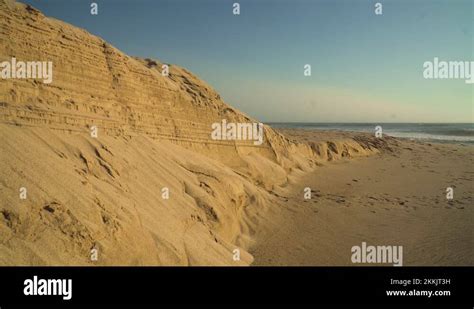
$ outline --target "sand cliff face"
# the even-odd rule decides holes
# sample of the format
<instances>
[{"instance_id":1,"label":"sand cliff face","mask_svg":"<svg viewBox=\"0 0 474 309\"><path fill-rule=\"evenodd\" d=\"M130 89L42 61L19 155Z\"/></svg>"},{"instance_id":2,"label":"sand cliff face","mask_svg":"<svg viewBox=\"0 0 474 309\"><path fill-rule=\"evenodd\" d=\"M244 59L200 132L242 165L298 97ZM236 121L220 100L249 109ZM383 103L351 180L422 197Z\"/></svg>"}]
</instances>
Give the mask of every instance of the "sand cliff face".
<instances>
[{"instance_id":1,"label":"sand cliff face","mask_svg":"<svg viewBox=\"0 0 474 309\"><path fill-rule=\"evenodd\" d=\"M223 141L211 139L211 124L225 119L229 122L255 122L225 103L211 87L183 68L170 64L170 76L161 76L162 63L157 60L133 58L123 53L103 40L69 24L47 17L32 7L6 0L0 0L0 61L9 61L13 57L22 61L53 61L53 81L49 85L34 79L0 79L0 139L2 146L0 169L0 265L82 265L86 264L111 265L248 265L253 259L245 250L252 244L252 233L260 218L274 203L274 191L291 180L291 176L312 168L320 162L377 152L377 145L371 142L354 140L313 143L295 143L265 125L263 144L259 146L250 141ZM93 248L98 249L98 261L91 261L90 255ZM27 199L19 199L20 188L27 188ZM97 137L90 136L93 125L99 129ZM169 189L169 199L164 199L162 194L165 187ZM235 260L235 249L241 250L240 261Z\"/></svg>"}]
</instances>

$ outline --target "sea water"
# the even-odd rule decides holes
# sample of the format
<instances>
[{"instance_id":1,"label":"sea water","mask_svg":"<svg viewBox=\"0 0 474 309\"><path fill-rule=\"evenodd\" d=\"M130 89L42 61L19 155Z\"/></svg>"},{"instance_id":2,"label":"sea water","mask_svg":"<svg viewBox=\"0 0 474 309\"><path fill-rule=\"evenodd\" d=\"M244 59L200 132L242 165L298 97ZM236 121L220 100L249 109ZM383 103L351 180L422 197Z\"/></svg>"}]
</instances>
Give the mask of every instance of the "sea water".
<instances>
[{"instance_id":1,"label":"sea water","mask_svg":"<svg viewBox=\"0 0 474 309\"><path fill-rule=\"evenodd\" d=\"M277 128L292 128L312 130L327 130L350 131L375 133L375 126L381 126L384 134L395 137L437 142L453 143L474 144L474 123L383 123L267 123L271 126Z\"/></svg>"}]
</instances>

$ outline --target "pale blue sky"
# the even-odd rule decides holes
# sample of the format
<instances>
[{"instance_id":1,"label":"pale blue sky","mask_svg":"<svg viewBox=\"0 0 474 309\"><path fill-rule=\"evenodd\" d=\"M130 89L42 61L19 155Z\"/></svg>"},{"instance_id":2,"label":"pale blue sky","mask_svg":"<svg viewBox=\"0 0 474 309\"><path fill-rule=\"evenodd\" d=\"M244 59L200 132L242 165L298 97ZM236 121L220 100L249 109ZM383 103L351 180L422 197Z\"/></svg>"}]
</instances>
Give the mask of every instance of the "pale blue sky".
<instances>
[{"instance_id":1,"label":"pale blue sky","mask_svg":"<svg viewBox=\"0 0 474 309\"><path fill-rule=\"evenodd\" d=\"M383 5L383 16L374 15L374 1L360 0L245 0L238 1L216 0L138 0L134 1L116 0L95 1L99 4L99 16L90 16L90 0L28 0L23 2L31 4L46 14L73 24L101 37L129 55L155 58L187 68L211 84L222 96L226 102L251 116L264 121L311 122L473 122L473 85L465 84L463 80L423 80L423 63L436 57L447 60L473 61L473 0L390 0L380 1ZM241 16L232 16L232 5L235 1L241 4ZM312 64L312 77L303 77L304 64Z\"/></svg>"}]
</instances>

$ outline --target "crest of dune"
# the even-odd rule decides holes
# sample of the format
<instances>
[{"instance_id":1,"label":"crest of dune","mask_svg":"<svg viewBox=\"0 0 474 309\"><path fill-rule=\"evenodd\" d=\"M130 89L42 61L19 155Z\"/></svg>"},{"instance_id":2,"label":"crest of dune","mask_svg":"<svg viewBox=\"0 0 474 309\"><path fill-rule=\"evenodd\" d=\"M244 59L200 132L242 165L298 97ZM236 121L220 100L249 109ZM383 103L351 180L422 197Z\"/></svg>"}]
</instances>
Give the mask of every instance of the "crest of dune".
<instances>
[{"instance_id":1,"label":"crest of dune","mask_svg":"<svg viewBox=\"0 0 474 309\"><path fill-rule=\"evenodd\" d=\"M277 206L276 193L300 173L310 170L320 162L347 156L365 155L377 151L376 146L356 140L328 143L295 143L265 125L263 145L256 145L251 141L211 140L211 125L224 119L229 122L258 122L227 105L210 86L185 69L171 63L169 76L161 75L162 64L159 60L135 58L127 55L100 38L64 22L45 16L33 7L8 0L0 0L0 61L51 61L53 65L53 81L48 85L37 79L0 79L0 265L249 265L253 258L247 251L252 245L252 235L259 223L265 220L265 212ZM20 199L20 188L26 188L28 198ZM91 260L91 249L97 249L99 259ZM96 139L90 133L93 126L99 130ZM169 188L169 199L163 198L163 188ZM235 249L240 250L240 260L235 259Z\"/></svg>"}]
</instances>

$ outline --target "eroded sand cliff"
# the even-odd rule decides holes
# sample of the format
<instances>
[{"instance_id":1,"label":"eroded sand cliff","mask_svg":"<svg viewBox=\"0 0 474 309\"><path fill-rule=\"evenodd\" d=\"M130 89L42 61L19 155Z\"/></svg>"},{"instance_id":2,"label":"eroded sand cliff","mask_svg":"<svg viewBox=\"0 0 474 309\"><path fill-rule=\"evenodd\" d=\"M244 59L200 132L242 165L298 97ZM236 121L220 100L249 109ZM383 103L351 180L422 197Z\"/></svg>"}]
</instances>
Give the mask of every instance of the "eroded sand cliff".
<instances>
[{"instance_id":1,"label":"eroded sand cliff","mask_svg":"<svg viewBox=\"0 0 474 309\"><path fill-rule=\"evenodd\" d=\"M9 61L13 57L22 61L52 61L54 70L53 82L48 84L32 79L0 79L0 140L2 147L0 165L0 265L249 265L253 258L246 251L252 244L255 227L265 219L265 213L278 206L278 192L295 178L329 160L372 154L387 146L385 141L368 138L313 142L293 142L265 125L263 144L258 146L249 141L221 141L211 139L211 124L225 119L230 122L252 122L256 121L227 105L211 87L188 71L176 65L170 65L170 76L161 76L162 64L159 60L133 58L86 31L44 15L32 7L7 0L0 0L0 61ZM92 262L90 255L93 248L98 248L99 259ZM234 249L241 249L241 261L234 261ZM27 188L27 199L19 199L20 188ZM161 190L169 187L170 199L163 199ZM97 138L90 136L93 125L99 129Z\"/></svg>"}]
</instances>

